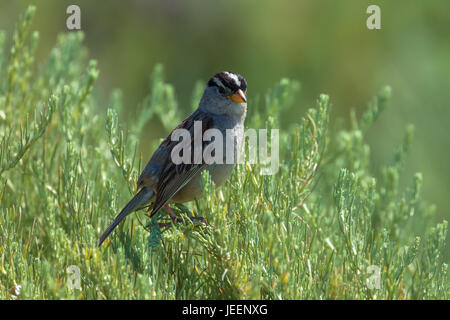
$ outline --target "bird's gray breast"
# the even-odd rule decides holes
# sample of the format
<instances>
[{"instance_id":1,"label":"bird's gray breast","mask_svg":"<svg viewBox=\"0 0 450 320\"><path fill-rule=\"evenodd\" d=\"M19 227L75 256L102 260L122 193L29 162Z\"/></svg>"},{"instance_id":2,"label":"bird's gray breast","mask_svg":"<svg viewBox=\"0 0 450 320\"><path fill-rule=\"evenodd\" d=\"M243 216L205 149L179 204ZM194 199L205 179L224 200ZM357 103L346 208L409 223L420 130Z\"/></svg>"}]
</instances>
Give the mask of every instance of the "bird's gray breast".
<instances>
[{"instance_id":1,"label":"bird's gray breast","mask_svg":"<svg viewBox=\"0 0 450 320\"><path fill-rule=\"evenodd\" d=\"M222 151L223 153L222 163L214 163L207 167L213 180L217 187L222 184L230 175L235 165L238 161L238 157L241 151L243 141L244 129L243 119L236 117L232 117L225 115L219 115L214 118L215 127L221 132L223 141L223 147Z\"/></svg>"},{"instance_id":2,"label":"bird's gray breast","mask_svg":"<svg viewBox=\"0 0 450 320\"><path fill-rule=\"evenodd\" d=\"M216 127L221 132L223 144L223 163L230 164L236 164L238 159L238 155L241 150L242 144L243 143L244 129L243 119L239 117L235 117L224 115L219 115L214 118L215 129Z\"/></svg>"}]
</instances>

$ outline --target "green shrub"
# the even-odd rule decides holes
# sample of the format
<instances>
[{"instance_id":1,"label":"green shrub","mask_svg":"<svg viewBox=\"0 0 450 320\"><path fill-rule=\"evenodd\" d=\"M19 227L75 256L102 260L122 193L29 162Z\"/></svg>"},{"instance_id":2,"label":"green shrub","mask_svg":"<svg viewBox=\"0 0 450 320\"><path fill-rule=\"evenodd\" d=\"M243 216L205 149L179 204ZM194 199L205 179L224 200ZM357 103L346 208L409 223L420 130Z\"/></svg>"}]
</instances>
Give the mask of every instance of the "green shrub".
<instances>
[{"instance_id":1,"label":"green shrub","mask_svg":"<svg viewBox=\"0 0 450 320\"><path fill-rule=\"evenodd\" d=\"M187 114L177 107L173 87L164 82L162 66L156 66L151 79L149 96L144 99L135 117L130 116L129 130L123 130L121 92L112 93L106 114L99 110L92 92L98 73L95 61L88 61L82 33L68 33L61 36L45 62L35 66L34 55L39 33L29 31L34 9L30 7L16 27L10 52L0 49L0 295L4 299L117 299L121 298L170 299L214 298L219 299L449 299L447 264L442 261L448 222L429 226L434 208L422 202L420 195L422 176L416 173L408 190L399 190L399 177L414 130L408 127L402 144L394 155L392 163L382 169L377 180L370 171L370 148L364 141L365 134L389 100L390 90L387 86L370 104L360 121L352 113L350 129L330 129L330 100L325 94L319 97L316 107L308 111L299 126L280 130L280 171L274 176L260 175L260 165L238 165L228 183L218 189L212 187L207 175L202 176L206 193L200 201L175 208L181 216L195 214L207 217L208 225L186 222L162 231L142 211L128 218L99 249L96 244L99 235L135 191L136 179L147 159L142 159L138 148L155 148L160 141L144 142L143 133L146 124L153 119L161 121L164 131L157 134L162 138ZM250 104L246 126L253 128L281 128L280 119L293 110L298 83L284 79L265 95L264 104ZM70 289L71 265L80 269L81 289ZM196 85L192 106L197 105L201 92L201 86ZM0 32L0 48L4 48L5 35Z\"/></svg>"}]
</instances>

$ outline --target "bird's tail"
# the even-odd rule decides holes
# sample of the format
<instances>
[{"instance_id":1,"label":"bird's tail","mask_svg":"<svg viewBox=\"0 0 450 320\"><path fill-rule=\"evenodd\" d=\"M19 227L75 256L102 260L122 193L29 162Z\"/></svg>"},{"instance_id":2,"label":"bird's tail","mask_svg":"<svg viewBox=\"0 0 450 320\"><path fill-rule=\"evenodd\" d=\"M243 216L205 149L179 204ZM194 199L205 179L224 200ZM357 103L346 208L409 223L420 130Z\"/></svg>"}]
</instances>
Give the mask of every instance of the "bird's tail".
<instances>
[{"instance_id":1,"label":"bird's tail","mask_svg":"<svg viewBox=\"0 0 450 320\"><path fill-rule=\"evenodd\" d=\"M140 209L144 208L150 201L153 196L153 192L151 188L145 187L140 190L126 205L116 217L114 220L108 227L101 236L98 241L98 246L100 246L109 235L122 220L131 213Z\"/></svg>"}]
</instances>

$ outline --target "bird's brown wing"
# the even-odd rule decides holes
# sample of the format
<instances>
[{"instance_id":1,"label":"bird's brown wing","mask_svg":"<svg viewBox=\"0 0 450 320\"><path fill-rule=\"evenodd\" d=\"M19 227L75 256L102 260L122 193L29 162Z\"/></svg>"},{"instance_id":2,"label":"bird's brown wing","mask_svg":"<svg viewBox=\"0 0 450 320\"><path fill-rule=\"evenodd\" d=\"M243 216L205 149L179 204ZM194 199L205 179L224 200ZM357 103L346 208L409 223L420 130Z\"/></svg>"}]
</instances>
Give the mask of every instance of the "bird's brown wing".
<instances>
[{"instance_id":1,"label":"bird's brown wing","mask_svg":"<svg viewBox=\"0 0 450 320\"><path fill-rule=\"evenodd\" d=\"M190 170L181 172L181 174L177 174L170 180L164 185L163 185L158 189L156 199L152 211L150 215L151 217L155 214L182 188L197 174L203 170L205 166L204 164L199 164L201 165L196 165L192 166Z\"/></svg>"},{"instance_id":2,"label":"bird's brown wing","mask_svg":"<svg viewBox=\"0 0 450 320\"><path fill-rule=\"evenodd\" d=\"M194 122L198 121L202 124L201 136L207 130L213 128L214 120L201 111L198 110L183 121L176 129L185 129L189 131L191 138L191 163L187 163L176 164L172 161L171 156L172 149L180 142L171 140L172 133L163 141L152 157L138 180L138 185L140 188L147 185L152 187L155 192L155 199L152 211L151 216L155 214L183 187L196 175L204 169L205 165L202 156L201 163L194 163ZM210 141L202 142L203 150Z\"/></svg>"}]
</instances>

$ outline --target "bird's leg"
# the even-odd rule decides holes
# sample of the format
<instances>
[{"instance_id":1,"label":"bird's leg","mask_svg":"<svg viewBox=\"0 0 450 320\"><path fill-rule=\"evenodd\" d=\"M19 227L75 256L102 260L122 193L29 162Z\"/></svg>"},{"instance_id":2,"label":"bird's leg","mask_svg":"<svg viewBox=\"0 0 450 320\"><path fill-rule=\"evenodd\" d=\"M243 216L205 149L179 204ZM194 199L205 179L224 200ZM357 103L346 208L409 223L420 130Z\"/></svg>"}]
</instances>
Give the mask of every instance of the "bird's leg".
<instances>
[{"instance_id":1,"label":"bird's leg","mask_svg":"<svg viewBox=\"0 0 450 320\"><path fill-rule=\"evenodd\" d=\"M172 222L166 223L158 223L158 226L161 228L165 227L169 227L173 224L171 223L181 222L181 219L176 217L175 213L173 211L169 206L167 203L164 206L164 207L168 213L170 217L171 221Z\"/></svg>"},{"instance_id":2,"label":"bird's leg","mask_svg":"<svg viewBox=\"0 0 450 320\"><path fill-rule=\"evenodd\" d=\"M177 218L173 211L172 210L167 203L164 206L164 207L168 213L172 221L175 222Z\"/></svg>"}]
</instances>

